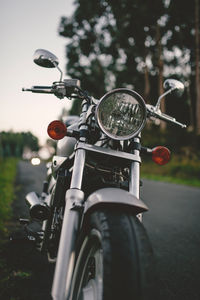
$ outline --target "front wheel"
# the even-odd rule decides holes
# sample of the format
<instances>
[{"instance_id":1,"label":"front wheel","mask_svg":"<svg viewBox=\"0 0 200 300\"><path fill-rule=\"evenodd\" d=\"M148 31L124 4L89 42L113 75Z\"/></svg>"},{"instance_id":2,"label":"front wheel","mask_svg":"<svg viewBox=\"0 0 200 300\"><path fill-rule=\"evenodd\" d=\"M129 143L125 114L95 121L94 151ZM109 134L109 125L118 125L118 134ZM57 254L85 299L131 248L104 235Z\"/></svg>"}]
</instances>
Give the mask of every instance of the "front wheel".
<instances>
[{"instance_id":1,"label":"front wheel","mask_svg":"<svg viewBox=\"0 0 200 300\"><path fill-rule=\"evenodd\" d=\"M116 211L109 210L99 210L94 212L89 216L87 229L84 233L79 250L72 282L71 295L70 300L119 300L123 299L130 300L140 300L155 299L153 292L153 283L154 279L153 272L154 269L152 251L148 238L142 224L136 217L127 212Z\"/></svg>"}]
</instances>

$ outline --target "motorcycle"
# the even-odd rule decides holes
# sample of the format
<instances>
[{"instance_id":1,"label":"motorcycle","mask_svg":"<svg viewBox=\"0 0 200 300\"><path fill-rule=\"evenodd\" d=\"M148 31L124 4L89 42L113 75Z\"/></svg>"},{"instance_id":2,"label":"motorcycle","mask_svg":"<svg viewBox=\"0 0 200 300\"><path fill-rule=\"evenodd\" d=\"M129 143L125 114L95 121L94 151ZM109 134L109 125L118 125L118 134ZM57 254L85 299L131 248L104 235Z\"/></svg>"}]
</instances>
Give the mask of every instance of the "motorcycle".
<instances>
[{"instance_id":1,"label":"motorcycle","mask_svg":"<svg viewBox=\"0 0 200 300\"><path fill-rule=\"evenodd\" d=\"M145 104L143 98L133 90L125 88L119 88L109 91L99 100L87 94L80 86L80 81L76 79L63 79L63 74L58 66L59 60L55 55L45 49L37 49L34 55L34 62L40 66L50 68L57 68L60 73L60 80L49 86L34 86L23 91L52 94L59 98L78 99L82 102L80 117L74 116L69 116L64 123L57 120L50 123L48 127L48 133L50 137L57 141L57 151L48 167L47 179L44 183L42 195L38 196L35 192L28 193L26 200L30 208L30 214L31 218L41 223L42 228L37 233L37 245L42 253L47 256L50 262L56 262L52 291L52 299L57 300L101 300L134 299L141 300L154 299L154 262L152 248L142 222L142 214L149 209L140 198L140 176L141 154L151 155L154 162L164 166L170 159L170 151L165 147L146 148L141 145L141 133L147 119L160 120L175 124L183 128L187 127L172 117L161 112L160 107L161 100L173 91L182 94L184 90L184 84L174 79L167 79L164 83L165 93L160 96L155 106Z\"/></svg>"}]
</instances>

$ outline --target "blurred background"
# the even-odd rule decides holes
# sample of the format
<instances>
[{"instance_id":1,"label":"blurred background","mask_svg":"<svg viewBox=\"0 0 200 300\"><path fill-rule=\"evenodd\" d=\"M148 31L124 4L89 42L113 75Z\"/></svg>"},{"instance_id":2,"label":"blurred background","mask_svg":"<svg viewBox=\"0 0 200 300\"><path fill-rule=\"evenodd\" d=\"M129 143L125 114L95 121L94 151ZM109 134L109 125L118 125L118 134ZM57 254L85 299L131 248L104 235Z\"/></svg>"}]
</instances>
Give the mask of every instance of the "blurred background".
<instances>
[{"instance_id":1,"label":"blurred background","mask_svg":"<svg viewBox=\"0 0 200 300\"><path fill-rule=\"evenodd\" d=\"M48 85L59 78L58 70L41 68L34 64L32 60L32 56L36 48L44 48L56 54L60 60L60 68L65 71L66 77L79 78L84 89L97 98L102 96L106 91L118 87L127 87L135 90L142 95L146 102L154 105L159 95L163 93L163 83L165 79L170 78L181 80L185 86L185 93L180 99L173 94L162 100L162 111L174 117L179 121L188 125L186 130L167 125L163 121L159 124L147 124L143 137L143 144L153 148L156 144L167 145L174 153L174 166L171 176L188 173L188 177L195 176L199 182L200 128L200 41L199 0L186 1L176 0L158 0L146 1L132 0L96 0L92 1L80 0L60 0L58 4L51 0L19 1L1 0L1 37L2 41L1 52L1 108L0 129L1 133L0 148L0 156L20 156L29 157L30 151L38 151L40 147L46 145L49 152L53 151L53 144L47 140L46 128L51 120L60 118L67 114L79 114L79 103L75 101L60 100L51 95L41 95L21 92L21 87L29 87L33 85ZM48 156L44 149L39 153L44 159ZM147 167L143 173L153 173ZM165 168L162 172L172 172Z\"/></svg>"},{"instance_id":2,"label":"blurred background","mask_svg":"<svg viewBox=\"0 0 200 300\"><path fill-rule=\"evenodd\" d=\"M22 92L22 87L30 87L33 85L50 85L59 78L58 70L41 68L33 63L33 55L35 50L39 48L43 48L53 52L59 57L61 69L65 70L66 61L65 52L66 39L59 35L59 26L62 15L71 15L74 8L71 0L60 0L57 4L54 0L32 1L20 0L16 1L6 0L2 0L0 4L1 62L1 69L0 120L0 128L1 136L0 149L4 156L15 155L21 155L25 148L25 153L29 149L36 151L41 146L45 144L48 137L47 132L47 126L53 120L59 118L63 108L71 107L70 101L65 100L60 102L55 96L49 95L35 94ZM46 153L42 153L45 158Z\"/></svg>"}]
</instances>

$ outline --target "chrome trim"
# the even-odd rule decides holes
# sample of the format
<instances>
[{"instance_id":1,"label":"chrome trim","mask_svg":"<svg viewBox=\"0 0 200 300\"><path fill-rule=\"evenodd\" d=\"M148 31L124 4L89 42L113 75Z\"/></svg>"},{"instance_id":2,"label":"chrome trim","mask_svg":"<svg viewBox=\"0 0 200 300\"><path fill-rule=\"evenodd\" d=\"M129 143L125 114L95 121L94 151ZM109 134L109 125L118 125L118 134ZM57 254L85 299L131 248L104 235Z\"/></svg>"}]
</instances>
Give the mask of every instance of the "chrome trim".
<instances>
[{"instance_id":1,"label":"chrome trim","mask_svg":"<svg viewBox=\"0 0 200 300\"><path fill-rule=\"evenodd\" d=\"M138 162L134 161L135 162L132 162L130 166L129 183L129 192L133 195L138 198L140 198L140 164ZM140 156L140 151L138 150L133 150L133 154L136 155ZM140 138L135 137L133 142L140 143Z\"/></svg>"},{"instance_id":2,"label":"chrome trim","mask_svg":"<svg viewBox=\"0 0 200 300\"><path fill-rule=\"evenodd\" d=\"M74 163L72 176L70 188L73 189L81 189L82 183L83 174L84 170L85 162L85 154L86 156L85 150L81 149L78 149L75 154L75 158Z\"/></svg>"},{"instance_id":3,"label":"chrome trim","mask_svg":"<svg viewBox=\"0 0 200 300\"><path fill-rule=\"evenodd\" d=\"M147 115L146 105L144 100L141 95L134 91L130 89L124 88L119 88L110 91L103 96L99 101L99 102L96 107L96 111L95 114L97 122L100 128L103 132L105 134L112 139L121 141L126 140L128 140L136 136L141 132L144 127L146 123ZM104 100L109 96L114 93L117 93L120 92L126 93L136 98L138 102L141 106L143 110L143 113L144 117L142 122L139 128L132 134L130 134L124 137L117 137L109 133L103 126L99 116L99 107Z\"/></svg>"},{"instance_id":4,"label":"chrome trim","mask_svg":"<svg viewBox=\"0 0 200 300\"><path fill-rule=\"evenodd\" d=\"M57 156L53 156L52 165L52 171L53 173L57 171L60 167L68 158L68 157Z\"/></svg>"},{"instance_id":5,"label":"chrome trim","mask_svg":"<svg viewBox=\"0 0 200 300\"><path fill-rule=\"evenodd\" d=\"M50 214L50 208L47 204L47 203L42 200L37 195L35 192L31 192L27 194L25 198L26 202L27 203L29 207L29 211L31 218L34 218L38 220L43 221L49 218Z\"/></svg>"},{"instance_id":6,"label":"chrome trim","mask_svg":"<svg viewBox=\"0 0 200 300\"><path fill-rule=\"evenodd\" d=\"M87 151L97 152L98 153L107 155L115 157L120 157L118 158L125 159L131 161L135 161L141 163L141 159L139 155L137 155L125 152L113 150L112 149L104 148L98 146L82 143L78 143L76 148L74 149L76 150L83 149Z\"/></svg>"},{"instance_id":7,"label":"chrome trim","mask_svg":"<svg viewBox=\"0 0 200 300\"><path fill-rule=\"evenodd\" d=\"M130 167L129 184L129 192L136 197L139 198L140 190L140 164L137 162L132 162Z\"/></svg>"}]
</instances>

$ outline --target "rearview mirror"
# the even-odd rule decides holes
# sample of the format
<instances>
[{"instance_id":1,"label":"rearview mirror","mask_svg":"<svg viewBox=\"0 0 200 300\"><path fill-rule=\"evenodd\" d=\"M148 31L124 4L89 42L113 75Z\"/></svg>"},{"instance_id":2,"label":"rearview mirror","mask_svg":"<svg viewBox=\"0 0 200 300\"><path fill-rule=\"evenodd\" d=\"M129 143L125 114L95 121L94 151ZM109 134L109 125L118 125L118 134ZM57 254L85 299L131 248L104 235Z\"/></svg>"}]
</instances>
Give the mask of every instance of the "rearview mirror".
<instances>
[{"instance_id":1,"label":"rearview mirror","mask_svg":"<svg viewBox=\"0 0 200 300\"><path fill-rule=\"evenodd\" d=\"M168 79L164 81L163 87L168 90L170 89L171 91L173 90L177 92L175 93L179 96L181 96L183 94L184 90L184 84L181 82L175 79Z\"/></svg>"},{"instance_id":2,"label":"rearview mirror","mask_svg":"<svg viewBox=\"0 0 200 300\"><path fill-rule=\"evenodd\" d=\"M157 103L155 107L155 110L158 111L160 110L160 105L161 101L166 95L170 94L170 93L175 91L178 96L181 96L183 94L184 90L184 84L181 82L175 79L167 79L166 81L165 79L163 86L167 91L159 97Z\"/></svg>"},{"instance_id":3,"label":"rearview mirror","mask_svg":"<svg viewBox=\"0 0 200 300\"><path fill-rule=\"evenodd\" d=\"M43 67L50 68L54 68L58 66L59 62L58 58L52 53L46 50L42 49L37 49L34 54L34 55L33 59L36 64Z\"/></svg>"}]
</instances>

